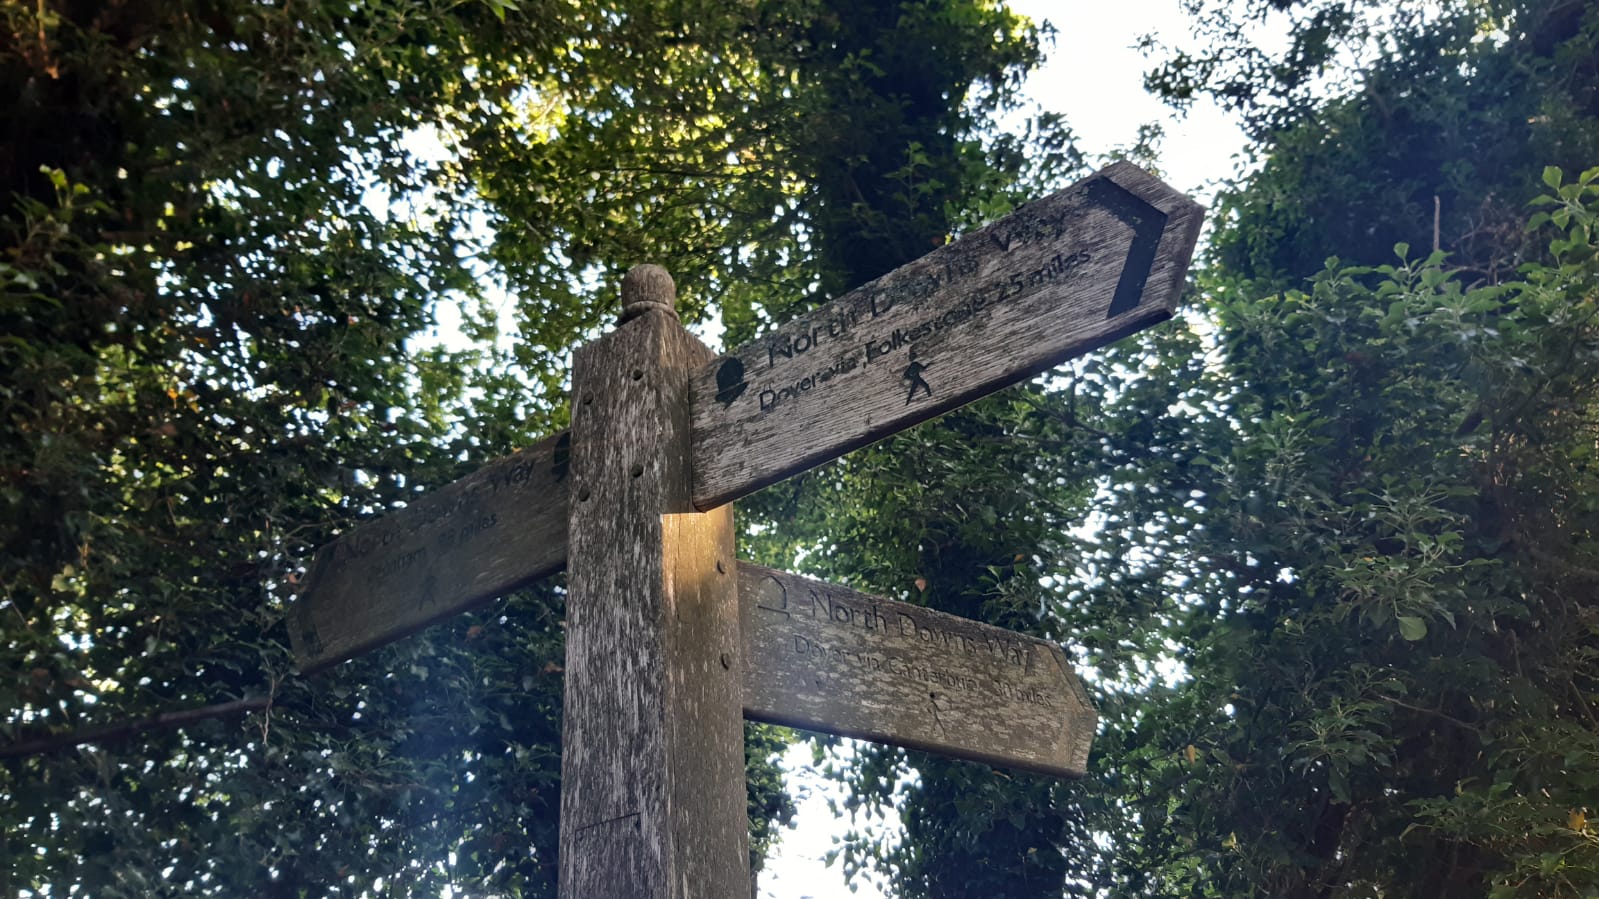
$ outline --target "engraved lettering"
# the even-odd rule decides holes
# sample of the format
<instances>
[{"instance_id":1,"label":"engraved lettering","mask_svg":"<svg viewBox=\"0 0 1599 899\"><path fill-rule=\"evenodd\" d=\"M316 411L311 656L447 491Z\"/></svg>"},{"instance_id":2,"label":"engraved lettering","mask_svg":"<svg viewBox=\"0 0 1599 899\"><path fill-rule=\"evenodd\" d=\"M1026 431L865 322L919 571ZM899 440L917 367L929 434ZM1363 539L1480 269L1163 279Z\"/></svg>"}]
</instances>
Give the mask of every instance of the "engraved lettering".
<instances>
[{"instance_id":1,"label":"engraved lettering","mask_svg":"<svg viewBox=\"0 0 1599 899\"><path fill-rule=\"evenodd\" d=\"M492 476L483 479L457 495L445 497L433 497L412 507L395 523L381 530L361 529L330 545L331 563L337 568L359 560L373 562L362 572L362 576L381 580L412 566L419 549L406 549L391 560L368 559L380 550L397 549L414 541L424 531L435 532L420 538L440 550L447 550L470 542L483 532L498 525L496 512L483 513L476 508L475 500L482 492L495 493L502 489L522 488L532 480L536 463L530 459L519 459L515 464L498 467ZM557 444L556 459L561 459L561 446Z\"/></svg>"},{"instance_id":2,"label":"engraved lettering","mask_svg":"<svg viewBox=\"0 0 1599 899\"><path fill-rule=\"evenodd\" d=\"M813 325L810 330L796 335L784 333L775 334L766 340L768 367L775 366L779 357L790 359L804 354L816 348L826 341L835 341L848 335L858 322L858 314L852 310L842 310L821 323ZM743 378L742 363L737 376ZM721 382L721 371L718 375L719 387L723 386Z\"/></svg>"},{"instance_id":3,"label":"engraved lettering","mask_svg":"<svg viewBox=\"0 0 1599 899\"><path fill-rule=\"evenodd\" d=\"M1089 252L1057 253L1031 269L997 275L985 283L966 284L980 273L983 259L994 251L976 247L954 250L944 259L890 275L864 288L864 297L851 307L831 314L825 321L810 324L807 330L776 333L765 340L767 367L811 353L819 347L854 336L863 314L874 319L956 288L964 292L952 305L943 303L924 318L859 339L853 350L836 353L830 363L792 381L755 388L760 413L771 413L858 368L964 326L991 311L995 304L1027 296L1070 276L1093 260ZM1070 216L1064 212L1052 217L1023 220L988 234L1000 252L1041 240L1058 240L1066 231ZM743 363L733 370L731 358L717 371L718 401L729 406L745 389ZM909 364L923 366L906 372L907 406L920 396L931 396L934 388L920 375L930 363L912 358Z\"/></svg>"},{"instance_id":4,"label":"engraved lettering","mask_svg":"<svg viewBox=\"0 0 1599 899\"><path fill-rule=\"evenodd\" d=\"M762 412L767 412L841 375L855 370L859 364L859 358L856 354L850 353L837 356L828 367L820 369L784 387L762 389L759 394L759 407Z\"/></svg>"},{"instance_id":5,"label":"engraved lettering","mask_svg":"<svg viewBox=\"0 0 1599 899\"><path fill-rule=\"evenodd\" d=\"M897 612L894 625L876 608L811 589L789 604L785 586L775 578L768 578L781 592L763 596L756 606L815 623L803 627L829 626L844 634L854 633L874 642L872 646L819 640L814 634L790 633L793 653L808 660L814 674L805 678L819 689L837 689L840 682L834 678L818 678L813 675L838 674L852 669L873 674L883 674L938 690L990 697L1052 709L1056 706L1050 694L1036 686L1015 684L997 671L985 675L980 670L961 670L982 658L995 665L1031 668L1026 663L1030 647L1024 641L974 637L960 630L925 621L910 612ZM948 653L954 668L900 656L894 645L895 638ZM782 608L776 607L780 595Z\"/></svg>"}]
</instances>

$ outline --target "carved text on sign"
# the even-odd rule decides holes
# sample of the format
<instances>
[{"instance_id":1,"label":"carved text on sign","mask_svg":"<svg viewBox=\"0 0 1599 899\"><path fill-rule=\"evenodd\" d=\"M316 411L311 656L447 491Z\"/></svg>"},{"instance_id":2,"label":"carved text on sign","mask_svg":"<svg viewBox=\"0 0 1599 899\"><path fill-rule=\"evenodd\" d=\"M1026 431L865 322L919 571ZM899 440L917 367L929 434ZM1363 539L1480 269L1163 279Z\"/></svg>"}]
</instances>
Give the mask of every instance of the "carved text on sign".
<instances>
[{"instance_id":1,"label":"carved text on sign","mask_svg":"<svg viewBox=\"0 0 1599 899\"><path fill-rule=\"evenodd\" d=\"M764 340L765 365L752 374L773 370L780 360L792 360L818 350L821 357L813 369L797 379L757 387L751 394L747 362L729 357L720 363L718 400L727 407L749 392L756 400L761 413L770 413L840 377L904 351L913 353L918 343L935 342L948 332L980 321L1001 304L1028 296L1064 281L1093 260L1091 252L1057 253L1037 267L1005 273L969 290L961 301L905 324L873 332L873 322L908 301L921 301L942 289L958 289L984 266L982 257L993 252L980 244L963 248L963 255L947 261L940 271L914 274L900 282L891 275L864 289L853 307L835 310L823 320L796 334L782 331ZM923 381L912 384L912 400L919 386L932 394ZM917 374L927 368L912 356L908 368L920 365Z\"/></svg>"},{"instance_id":2,"label":"carved text on sign","mask_svg":"<svg viewBox=\"0 0 1599 899\"><path fill-rule=\"evenodd\" d=\"M694 505L705 510L930 418L1170 316L1181 288L1203 211L1188 199L1130 164L1116 164L1072 187L1028 205L716 359L692 378Z\"/></svg>"},{"instance_id":3,"label":"carved text on sign","mask_svg":"<svg viewBox=\"0 0 1599 899\"><path fill-rule=\"evenodd\" d=\"M784 582L769 575L763 583L756 605L756 609L783 616L788 622L798 618L854 632L864 631L871 636L884 639L895 638L966 655L987 654L996 664L1030 668L1031 662L1028 643L1007 632L979 635L942 626L925 611L903 603L895 603L892 609L870 597L854 593L845 594L840 590L807 586L795 596L790 596Z\"/></svg>"}]
</instances>

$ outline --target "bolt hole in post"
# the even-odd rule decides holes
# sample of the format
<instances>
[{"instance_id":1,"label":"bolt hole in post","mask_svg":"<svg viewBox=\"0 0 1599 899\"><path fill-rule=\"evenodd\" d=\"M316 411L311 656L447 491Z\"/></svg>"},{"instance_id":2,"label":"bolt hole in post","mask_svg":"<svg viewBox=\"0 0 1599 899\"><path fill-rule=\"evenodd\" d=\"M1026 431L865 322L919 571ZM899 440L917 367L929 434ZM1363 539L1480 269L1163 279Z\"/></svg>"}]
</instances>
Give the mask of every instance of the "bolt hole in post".
<instances>
[{"instance_id":1,"label":"bolt hole in post","mask_svg":"<svg viewBox=\"0 0 1599 899\"><path fill-rule=\"evenodd\" d=\"M589 488L579 488L578 497L579 501L586 502L590 497L590 493Z\"/></svg>"},{"instance_id":2,"label":"bolt hole in post","mask_svg":"<svg viewBox=\"0 0 1599 899\"><path fill-rule=\"evenodd\" d=\"M641 477L644 471L644 466L640 463L634 463L630 469L630 477L637 478Z\"/></svg>"},{"instance_id":3,"label":"bolt hole in post","mask_svg":"<svg viewBox=\"0 0 1599 899\"><path fill-rule=\"evenodd\" d=\"M643 371L636 369L631 372L632 380L637 381L642 380L643 376Z\"/></svg>"}]
</instances>

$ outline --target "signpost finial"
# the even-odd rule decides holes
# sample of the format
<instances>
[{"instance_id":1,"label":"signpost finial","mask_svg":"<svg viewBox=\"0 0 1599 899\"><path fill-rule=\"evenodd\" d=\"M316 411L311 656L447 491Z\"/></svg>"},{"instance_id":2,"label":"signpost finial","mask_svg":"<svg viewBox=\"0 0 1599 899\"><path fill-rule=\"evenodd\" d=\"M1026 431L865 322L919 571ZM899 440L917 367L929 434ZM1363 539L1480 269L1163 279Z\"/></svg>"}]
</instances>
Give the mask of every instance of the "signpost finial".
<instances>
[{"instance_id":1,"label":"signpost finial","mask_svg":"<svg viewBox=\"0 0 1599 899\"><path fill-rule=\"evenodd\" d=\"M676 295L675 285L668 271L659 265L645 263L636 265L627 272L622 281L621 292L623 309L617 324L623 324L649 311L665 312L675 321L679 319L675 307Z\"/></svg>"}]
</instances>

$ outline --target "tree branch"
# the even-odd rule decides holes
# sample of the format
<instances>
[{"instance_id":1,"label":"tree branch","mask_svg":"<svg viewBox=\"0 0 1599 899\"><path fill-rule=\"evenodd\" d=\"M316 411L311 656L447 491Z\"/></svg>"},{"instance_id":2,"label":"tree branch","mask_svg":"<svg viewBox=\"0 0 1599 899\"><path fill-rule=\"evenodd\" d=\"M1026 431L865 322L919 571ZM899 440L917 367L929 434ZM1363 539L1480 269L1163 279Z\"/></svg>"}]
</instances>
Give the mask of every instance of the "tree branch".
<instances>
[{"instance_id":1,"label":"tree branch","mask_svg":"<svg viewBox=\"0 0 1599 899\"><path fill-rule=\"evenodd\" d=\"M1518 541L1522 550L1534 559L1557 568L1566 573L1592 582L1599 583L1599 570L1568 561L1565 557L1546 551L1531 541Z\"/></svg>"},{"instance_id":2,"label":"tree branch","mask_svg":"<svg viewBox=\"0 0 1599 899\"><path fill-rule=\"evenodd\" d=\"M0 746L0 759L45 754L88 743L102 743L131 737L150 730L176 728L200 721L242 714L269 708L272 700L267 696L256 696L182 711L161 713L147 717L87 728L72 732Z\"/></svg>"},{"instance_id":3,"label":"tree branch","mask_svg":"<svg viewBox=\"0 0 1599 899\"><path fill-rule=\"evenodd\" d=\"M1435 709L1431 709L1412 704L1380 692L1371 694L1381 700L1396 706L1420 713L1436 717L1473 733L1481 740L1487 742L1487 737L1479 727L1443 712Z\"/></svg>"}]
</instances>

